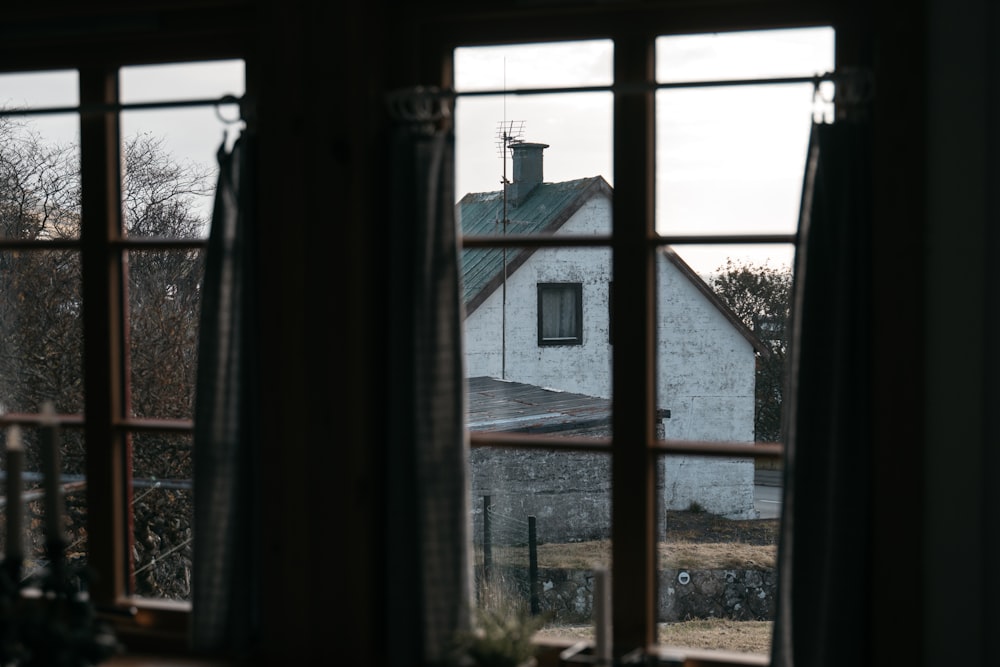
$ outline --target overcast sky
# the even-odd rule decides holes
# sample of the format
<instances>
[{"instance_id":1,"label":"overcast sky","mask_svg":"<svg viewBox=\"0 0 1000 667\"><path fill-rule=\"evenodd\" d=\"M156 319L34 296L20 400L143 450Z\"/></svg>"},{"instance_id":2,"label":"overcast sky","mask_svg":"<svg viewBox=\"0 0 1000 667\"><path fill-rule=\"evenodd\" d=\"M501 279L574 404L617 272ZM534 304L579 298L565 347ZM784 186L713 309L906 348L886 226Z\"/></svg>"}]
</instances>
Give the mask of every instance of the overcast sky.
<instances>
[{"instance_id":1,"label":"overcast sky","mask_svg":"<svg viewBox=\"0 0 1000 667\"><path fill-rule=\"evenodd\" d=\"M812 84L786 84L769 86L675 89L657 93L656 218L660 233L794 233L797 225L807 139L814 114L829 113L829 104L814 103ZM610 93L576 93L560 95L505 95L459 98L456 107L456 201L468 192L497 191L505 172L498 143L498 128L513 121L524 126L520 138L549 145L544 154L544 181L553 182L600 175L615 186L611 160L612 102ZM657 47L657 79L663 82L694 81L818 75L833 70L834 38L830 28L660 38ZM459 49L456 55L456 89L466 91L611 84L613 48L608 40L525 47L482 47ZM737 252L750 262L778 264L791 263L790 247L716 250L679 246L676 250L701 272L710 272Z\"/></svg>"}]
</instances>

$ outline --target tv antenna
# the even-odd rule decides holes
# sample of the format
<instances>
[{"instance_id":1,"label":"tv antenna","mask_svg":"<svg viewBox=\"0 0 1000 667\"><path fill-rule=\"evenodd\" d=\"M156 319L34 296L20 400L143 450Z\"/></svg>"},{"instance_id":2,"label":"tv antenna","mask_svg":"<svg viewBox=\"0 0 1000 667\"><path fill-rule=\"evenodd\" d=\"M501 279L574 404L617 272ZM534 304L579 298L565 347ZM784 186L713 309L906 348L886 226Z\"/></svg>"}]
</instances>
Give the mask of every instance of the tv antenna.
<instances>
[{"instance_id":1,"label":"tv antenna","mask_svg":"<svg viewBox=\"0 0 1000 667\"><path fill-rule=\"evenodd\" d=\"M513 145L523 142L523 138L525 121L510 121L504 120L497 123L496 143L502 163L502 234L507 235L508 217L507 195L509 182L507 176L507 157ZM502 358L501 379L506 379L506 346L505 342L506 320L507 254L507 248L503 245L502 254L502 328L501 336Z\"/></svg>"},{"instance_id":2,"label":"tv antenna","mask_svg":"<svg viewBox=\"0 0 1000 667\"><path fill-rule=\"evenodd\" d=\"M503 212L503 218L502 222L506 231L507 219L507 187L509 183L507 176L507 158L512 146L523 142L524 129L525 121L505 121L498 122L496 137L496 143L499 155L502 161Z\"/></svg>"}]
</instances>

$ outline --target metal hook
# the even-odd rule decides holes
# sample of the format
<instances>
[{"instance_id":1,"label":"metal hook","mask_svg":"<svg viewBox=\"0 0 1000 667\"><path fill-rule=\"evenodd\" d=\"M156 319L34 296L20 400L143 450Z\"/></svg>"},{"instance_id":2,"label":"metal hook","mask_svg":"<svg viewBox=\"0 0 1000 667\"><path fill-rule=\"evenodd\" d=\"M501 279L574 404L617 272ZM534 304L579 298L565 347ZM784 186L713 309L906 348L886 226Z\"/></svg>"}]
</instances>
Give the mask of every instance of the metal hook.
<instances>
[{"instance_id":1,"label":"metal hook","mask_svg":"<svg viewBox=\"0 0 1000 667\"><path fill-rule=\"evenodd\" d=\"M827 99L822 92L821 87L824 82L830 81L830 75L820 75L818 74L813 77L813 116L814 122L819 123L826 122L826 112L823 107L833 103L833 98Z\"/></svg>"}]
</instances>

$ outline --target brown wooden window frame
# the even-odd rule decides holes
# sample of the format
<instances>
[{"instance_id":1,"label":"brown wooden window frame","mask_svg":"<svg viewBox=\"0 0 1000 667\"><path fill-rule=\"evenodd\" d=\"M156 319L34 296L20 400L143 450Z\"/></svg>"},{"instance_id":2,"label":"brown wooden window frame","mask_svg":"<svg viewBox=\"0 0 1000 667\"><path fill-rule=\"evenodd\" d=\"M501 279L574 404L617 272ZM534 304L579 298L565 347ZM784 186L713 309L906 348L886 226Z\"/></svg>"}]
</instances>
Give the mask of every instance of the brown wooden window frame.
<instances>
[{"instance_id":1,"label":"brown wooden window frame","mask_svg":"<svg viewBox=\"0 0 1000 667\"><path fill-rule=\"evenodd\" d=\"M505 22L494 17L490 27L473 22L449 27L441 37L449 54L453 48L492 44L526 44L573 39L611 39L614 43L614 83L607 88L613 95L613 161L616 185L613 201L613 227L610 236L508 237L464 237L462 247L548 248L553 247L609 247L613 255L609 299L609 332L614 331L615 353L612 380L612 438L548 438L524 434L470 433L471 447L538 448L607 453L612 459L612 591L613 641L616 656L637 650L657 653L657 602L656 461L665 454L694 454L718 457L748 456L744 443L674 441L655 437L655 255L662 246L686 244L795 243L794 235L745 235L670 237L655 233L654 211L655 43L657 37L672 34L702 34L729 30L836 26L829 17L789 22L733 25L721 12L712 16L696 10L689 13L652 12L639 17L602 11L570 25L535 15L529 31L512 11ZM727 657L699 655L699 665L763 665L761 655ZM781 443L755 443L754 457L780 459L784 448ZM684 30L670 21L683 18ZM443 70L449 73L454 69L449 61Z\"/></svg>"},{"instance_id":2,"label":"brown wooden window frame","mask_svg":"<svg viewBox=\"0 0 1000 667\"><path fill-rule=\"evenodd\" d=\"M131 648L176 649L187 645L191 604L187 602L134 596L132 561L129 554L132 537L129 517L131 472L129 466L132 436L142 432L193 436L193 419L133 418L129 405L129 375L127 292L127 256L130 251L204 250L206 238L126 237L123 224L120 115L126 108L119 96L119 73L125 66L147 64L143 62L125 62L107 66L77 68L79 87L81 226L79 239L37 240L0 239L0 249L28 247L40 251L50 247L79 251L81 259L84 408L80 414L56 414L59 428L82 430L87 449L86 467L87 566L100 575L90 583L89 594L99 613L112 622L121 638ZM40 414L4 414L0 426L39 424ZM171 64L196 63L215 58L170 59Z\"/></svg>"}]
</instances>

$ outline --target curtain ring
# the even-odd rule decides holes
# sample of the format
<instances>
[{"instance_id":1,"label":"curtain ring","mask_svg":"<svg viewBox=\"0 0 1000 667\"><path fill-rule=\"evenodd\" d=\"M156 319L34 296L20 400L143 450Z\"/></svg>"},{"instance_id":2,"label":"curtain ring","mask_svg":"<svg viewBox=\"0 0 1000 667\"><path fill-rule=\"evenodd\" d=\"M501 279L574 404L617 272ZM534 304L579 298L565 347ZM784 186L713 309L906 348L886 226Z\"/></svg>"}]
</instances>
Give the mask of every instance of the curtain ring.
<instances>
[{"instance_id":1,"label":"curtain ring","mask_svg":"<svg viewBox=\"0 0 1000 667\"><path fill-rule=\"evenodd\" d=\"M240 122L243 118L242 100L233 95L225 95L216 102L214 107L217 118L225 125L232 125ZM239 111L239 115L232 119L224 117L221 111L221 106L233 104L238 105Z\"/></svg>"}]
</instances>

